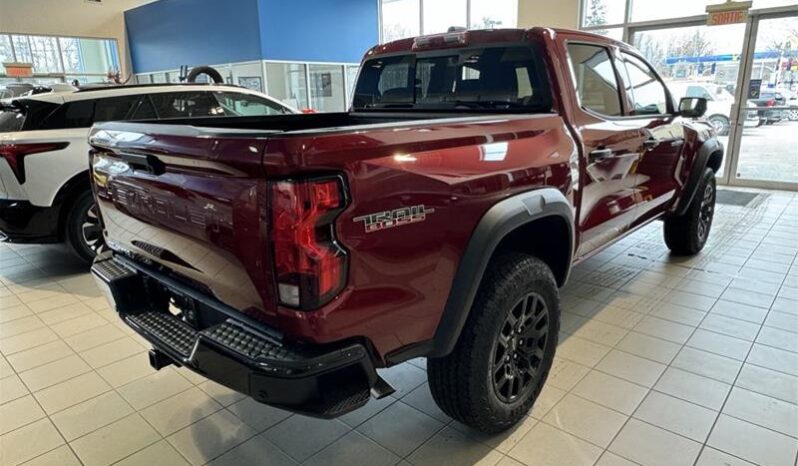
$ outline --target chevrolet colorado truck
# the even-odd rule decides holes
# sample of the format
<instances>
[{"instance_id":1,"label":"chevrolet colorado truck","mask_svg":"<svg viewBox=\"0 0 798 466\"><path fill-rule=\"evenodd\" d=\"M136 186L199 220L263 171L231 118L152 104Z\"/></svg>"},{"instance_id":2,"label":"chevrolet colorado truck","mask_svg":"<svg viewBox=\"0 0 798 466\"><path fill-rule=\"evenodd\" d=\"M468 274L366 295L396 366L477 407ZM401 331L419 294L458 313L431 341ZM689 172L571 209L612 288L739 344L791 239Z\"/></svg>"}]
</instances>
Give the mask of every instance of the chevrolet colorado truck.
<instances>
[{"instance_id":1,"label":"chevrolet colorado truck","mask_svg":"<svg viewBox=\"0 0 798 466\"><path fill-rule=\"evenodd\" d=\"M715 197L715 177L724 153L710 124L699 119L707 107L703 98L685 98L677 105L656 71L629 45L589 33L545 28L524 30L461 31L401 40L373 47L364 56L349 112L339 113L140 122L110 122L94 125L90 137L92 183L109 252L96 259L92 271L121 318L153 345L149 360L156 369L172 364L181 365L264 403L320 417L337 417L393 390L375 371L413 358L427 357L429 385L435 401L449 416L486 433L507 429L526 415L547 379L557 344L560 312L558 289L566 283L571 266L656 219L663 220L665 241L674 254L695 254L703 248L711 227Z\"/></svg>"}]
</instances>

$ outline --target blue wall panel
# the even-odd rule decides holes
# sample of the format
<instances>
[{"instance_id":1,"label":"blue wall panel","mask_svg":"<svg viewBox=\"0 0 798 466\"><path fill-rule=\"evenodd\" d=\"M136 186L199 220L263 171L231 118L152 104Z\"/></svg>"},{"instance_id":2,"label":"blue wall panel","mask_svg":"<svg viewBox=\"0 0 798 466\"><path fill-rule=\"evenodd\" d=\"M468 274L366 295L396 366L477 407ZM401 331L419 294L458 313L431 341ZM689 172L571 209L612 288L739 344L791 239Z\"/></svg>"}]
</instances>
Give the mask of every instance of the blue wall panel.
<instances>
[{"instance_id":1,"label":"blue wall panel","mask_svg":"<svg viewBox=\"0 0 798 466\"><path fill-rule=\"evenodd\" d=\"M161 0L124 12L134 71L138 73L177 68L184 64L189 66L237 62L260 59L261 55L261 45L258 9L258 0Z\"/></svg>"},{"instance_id":2,"label":"blue wall panel","mask_svg":"<svg viewBox=\"0 0 798 466\"><path fill-rule=\"evenodd\" d=\"M378 42L378 0L258 0L259 6L262 52L264 59L271 60L320 61L337 62L359 62L366 50Z\"/></svg>"}]
</instances>

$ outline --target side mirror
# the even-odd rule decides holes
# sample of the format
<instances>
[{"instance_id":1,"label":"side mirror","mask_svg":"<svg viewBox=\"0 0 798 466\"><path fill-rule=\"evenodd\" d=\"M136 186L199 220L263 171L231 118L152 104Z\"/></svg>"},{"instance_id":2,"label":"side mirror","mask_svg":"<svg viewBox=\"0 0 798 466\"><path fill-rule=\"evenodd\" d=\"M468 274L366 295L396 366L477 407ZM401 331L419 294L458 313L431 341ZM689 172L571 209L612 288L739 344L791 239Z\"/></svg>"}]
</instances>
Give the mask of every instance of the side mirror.
<instances>
[{"instance_id":1,"label":"side mirror","mask_svg":"<svg viewBox=\"0 0 798 466\"><path fill-rule=\"evenodd\" d=\"M683 97L679 103L679 115L690 118L698 118L704 115L707 109L707 99L699 97Z\"/></svg>"}]
</instances>

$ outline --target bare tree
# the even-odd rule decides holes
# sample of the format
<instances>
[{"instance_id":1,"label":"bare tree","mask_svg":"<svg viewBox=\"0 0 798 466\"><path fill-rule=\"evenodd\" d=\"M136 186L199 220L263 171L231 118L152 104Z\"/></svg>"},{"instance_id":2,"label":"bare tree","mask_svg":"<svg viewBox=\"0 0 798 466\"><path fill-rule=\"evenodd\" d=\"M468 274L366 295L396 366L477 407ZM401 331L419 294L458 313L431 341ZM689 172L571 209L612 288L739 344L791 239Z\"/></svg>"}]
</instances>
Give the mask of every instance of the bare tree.
<instances>
[{"instance_id":1,"label":"bare tree","mask_svg":"<svg viewBox=\"0 0 798 466\"><path fill-rule=\"evenodd\" d=\"M652 65L662 74L668 76L670 75L669 70L665 62L667 54L661 42L650 35L644 34L635 34L635 46Z\"/></svg>"},{"instance_id":2,"label":"bare tree","mask_svg":"<svg viewBox=\"0 0 798 466\"><path fill-rule=\"evenodd\" d=\"M714 52L714 48L711 42L706 36L702 29L696 28L693 33L689 33L682 36L671 42L668 48L668 55L673 56L680 56L699 57L712 54Z\"/></svg>"},{"instance_id":3,"label":"bare tree","mask_svg":"<svg viewBox=\"0 0 798 466\"><path fill-rule=\"evenodd\" d=\"M588 6L588 10L585 15L585 26L599 26L607 23L606 14L607 16L607 7L603 0L590 0Z\"/></svg>"}]
</instances>

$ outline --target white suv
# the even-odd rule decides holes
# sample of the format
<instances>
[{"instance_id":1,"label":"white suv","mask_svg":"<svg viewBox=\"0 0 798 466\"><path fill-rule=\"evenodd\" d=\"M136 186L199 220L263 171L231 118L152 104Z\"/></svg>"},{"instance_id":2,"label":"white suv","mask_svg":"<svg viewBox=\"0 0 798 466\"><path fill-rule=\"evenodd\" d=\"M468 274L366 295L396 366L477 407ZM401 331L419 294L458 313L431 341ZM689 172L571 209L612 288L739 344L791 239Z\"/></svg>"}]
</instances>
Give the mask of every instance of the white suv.
<instances>
[{"instance_id":1,"label":"white suv","mask_svg":"<svg viewBox=\"0 0 798 466\"><path fill-rule=\"evenodd\" d=\"M82 260L91 261L102 245L102 238L90 190L88 166L88 130L96 122L119 120L155 120L175 118L210 118L222 116L263 116L299 112L263 94L240 87L221 85L181 84L177 85L146 85L101 87L20 97L0 101L0 236L7 241L37 243L67 241Z\"/></svg>"}]
</instances>

